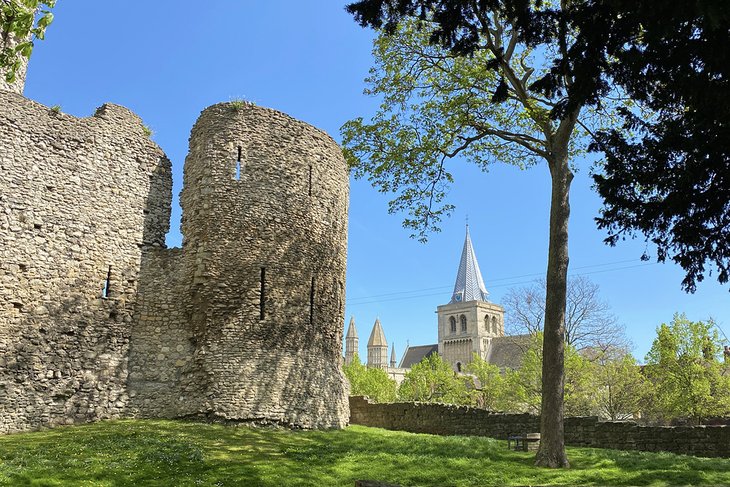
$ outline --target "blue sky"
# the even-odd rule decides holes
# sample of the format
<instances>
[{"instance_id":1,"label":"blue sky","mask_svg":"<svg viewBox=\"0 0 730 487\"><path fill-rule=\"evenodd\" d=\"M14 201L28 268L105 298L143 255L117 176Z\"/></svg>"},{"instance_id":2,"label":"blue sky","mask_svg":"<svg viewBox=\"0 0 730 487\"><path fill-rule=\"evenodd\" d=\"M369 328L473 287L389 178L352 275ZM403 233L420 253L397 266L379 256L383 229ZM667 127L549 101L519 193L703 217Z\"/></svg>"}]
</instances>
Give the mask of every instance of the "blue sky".
<instances>
[{"instance_id":1,"label":"blue sky","mask_svg":"<svg viewBox=\"0 0 730 487\"><path fill-rule=\"evenodd\" d=\"M154 132L153 138L173 162L174 204L169 246L180 245L178 200L189 132L201 110L215 102L243 99L282 111L325 130L339 142L339 127L348 119L373 113L377 101L361 94L371 59L372 32L360 28L343 10L344 2L337 0L306 2L287 0L248 1L166 2L76 0L59 2L46 40L37 44L29 69L25 95L49 106L59 105L64 113L87 117L106 101L124 105L135 111ZM394 340L399 358L406 345L436 343L436 306L448 302L455 279L468 215L474 246L491 300L498 303L511 286L524 285L546 273L550 176L544 164L525 171L498 163L486 174L460 160L450 166L456 180L449 199L457 206L455 213L425 245L409 238L409 232L401 227L402 215L387 215L388 196L376 192L366 181L351 181L346 320L354 314L361 340L361 355L376 316L381 319L389 344ZM659 324L671 320L673 312L685 312L693 321L712 317L730 337L730 292L709 276L692 296L681 291L682 270L672 263L641 262L638 257L648 248L642 239L624 242L614 249L605 246L593 220L601 204L591 187L588 161L577 161L579 171L573 184L570 235L570 274L585 274L601 286L601 294L625 326L637 357L643 360Z\"/></svg>"}]
</instances>

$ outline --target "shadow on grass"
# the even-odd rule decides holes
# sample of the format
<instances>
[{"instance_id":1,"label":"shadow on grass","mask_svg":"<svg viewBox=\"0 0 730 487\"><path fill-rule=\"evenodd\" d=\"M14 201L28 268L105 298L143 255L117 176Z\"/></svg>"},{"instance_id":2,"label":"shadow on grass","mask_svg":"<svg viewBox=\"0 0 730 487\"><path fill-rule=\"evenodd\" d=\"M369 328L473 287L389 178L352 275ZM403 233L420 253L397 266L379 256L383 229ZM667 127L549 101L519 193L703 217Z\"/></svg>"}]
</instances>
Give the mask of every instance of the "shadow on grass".
<instances>
[{"instance_id":1,"label":"shadow on grass","mask_svg":"<svg viewBox=\"0 0 730 487\"><path fill-rule=\"evenodd\" d=\"M0 485L78 485L111 486L156 485L195 486L353 486L356 479L368 479L409 486L568 485L723 485L730 479L730 460L698 458L674 455L577 448L568 449L573 468L566 470L539 469L533 466L533 454L506 450L505 442L486 438L421 435L354 426L345 430L323 431L295 431L265 428L235 427L175 421L116 421L26 434L0 437Z\"/></svg>"}]
</instances>

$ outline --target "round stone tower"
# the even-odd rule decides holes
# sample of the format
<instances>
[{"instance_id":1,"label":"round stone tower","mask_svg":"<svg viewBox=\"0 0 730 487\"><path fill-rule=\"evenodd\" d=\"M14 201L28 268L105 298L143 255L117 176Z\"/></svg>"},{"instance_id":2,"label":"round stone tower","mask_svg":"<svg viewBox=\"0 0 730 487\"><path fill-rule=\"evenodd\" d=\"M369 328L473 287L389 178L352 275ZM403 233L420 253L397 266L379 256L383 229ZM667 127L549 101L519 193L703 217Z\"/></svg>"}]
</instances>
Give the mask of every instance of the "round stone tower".
<instances>
[{"instance_id":1,"label":"round stone tower","mask_svg":"<svg viewBox=\"0 0 730 487\"><path fill-rule=\"evenodd\" d=\"M341 368L347 233L348 171L339 146L324 132L277 111L239 102L217 104L204 110L192 130L181 195L184 263L190 286L186 309L195 337L195 358L204 386L202 413L229 420L265 420L306 427L342 427L348 420L347 391Z\"/></svg>"}]
</instances>

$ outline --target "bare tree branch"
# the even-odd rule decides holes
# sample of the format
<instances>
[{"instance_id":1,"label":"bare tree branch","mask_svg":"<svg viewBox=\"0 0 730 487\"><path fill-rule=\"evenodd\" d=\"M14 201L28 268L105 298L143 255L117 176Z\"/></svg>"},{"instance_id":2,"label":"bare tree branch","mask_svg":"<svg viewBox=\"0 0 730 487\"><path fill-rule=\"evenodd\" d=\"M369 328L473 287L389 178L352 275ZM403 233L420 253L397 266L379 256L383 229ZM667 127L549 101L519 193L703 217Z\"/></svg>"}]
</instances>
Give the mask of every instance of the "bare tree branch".
<instances>
[{"instance_id":1,"label":"bare tree branch","mask_svg":"<svg viewBox=\"0 0 730 487\"><path fill-rule=\"evenodd\" d=\"M565 322L565 342L582 351L594 351L589 355L596 355L612 349L626 349L628 342L623 327L612 313L610 305L600 299L598 286L587 278L582 276L569 278ZM505 326L511 334L533 334L542 331L545 302L545 279L539 279L534 284L524 287L511 289L502 301L505 308Z\"/></svg>"}]
</instances>

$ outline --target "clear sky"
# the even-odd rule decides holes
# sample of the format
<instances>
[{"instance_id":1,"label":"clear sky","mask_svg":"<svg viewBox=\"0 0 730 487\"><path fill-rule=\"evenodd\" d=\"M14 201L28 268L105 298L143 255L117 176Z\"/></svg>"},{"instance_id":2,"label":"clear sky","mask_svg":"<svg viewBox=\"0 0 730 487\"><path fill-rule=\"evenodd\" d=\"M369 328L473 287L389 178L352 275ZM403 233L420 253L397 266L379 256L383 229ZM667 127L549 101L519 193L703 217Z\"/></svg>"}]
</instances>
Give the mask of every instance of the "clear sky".
<instances>
[{"instance_id":1,"label":"clear sky","mask_svg":"<svg viewBox=\"0 0 730 487\"><path fill-rule=\"evenodd\" d=\"M169 246L180 246L180 213L178 201L189 132L201 110L215 102L243 99L282 111L326 131L339 142L339 127L348 119L373 113L377 101L361 94L371 59L372 32L360 28L343 10L343 0L298 1L294 0L180 2L60 0L46 40L38 43L30 63L25 95L49 106L59 105L64 113L87 117L106 101L125 105L141 116L173 163L174 199ZM550 176L545 165L525 171L497 164L486 174L460 160L450 166L456 180L449 199L457 206L455 213L425 245L409 238L409 232L401 227L402 215L387 214L388 196L376 192L366 181L351 181L346 320L355 315L363 355L374 320L379 316L389 343L394 341L399 359L408 341L412 345L437 343L435 306L449 302L461 252L467 215L474 246L491 300L497 304L511 286L524 285L546 273ZM573 183L570 234L570 274L585 274L600 286L602 295L625 326L636 356L642 360L650 346L659 323L670 321L674 312L685 312L691 320L713 318L730 337L730 293L710 275L692 296L681 291L682 270L673 263L640 262L639 258L645 249L654 254L642 239L624 242L614 249L605 246L593 220L602 204L591 187L588 161L576 161L579 171Z\"/></svg>"}]
</instances>

